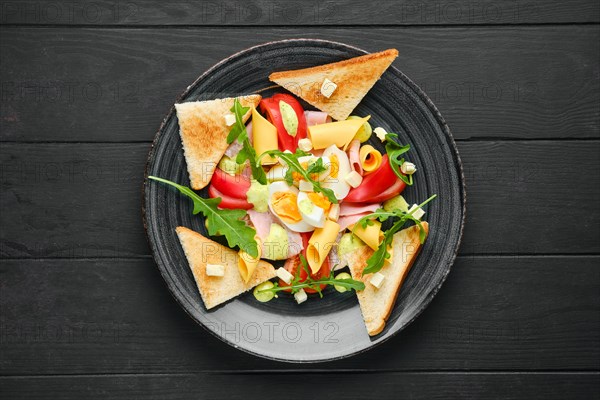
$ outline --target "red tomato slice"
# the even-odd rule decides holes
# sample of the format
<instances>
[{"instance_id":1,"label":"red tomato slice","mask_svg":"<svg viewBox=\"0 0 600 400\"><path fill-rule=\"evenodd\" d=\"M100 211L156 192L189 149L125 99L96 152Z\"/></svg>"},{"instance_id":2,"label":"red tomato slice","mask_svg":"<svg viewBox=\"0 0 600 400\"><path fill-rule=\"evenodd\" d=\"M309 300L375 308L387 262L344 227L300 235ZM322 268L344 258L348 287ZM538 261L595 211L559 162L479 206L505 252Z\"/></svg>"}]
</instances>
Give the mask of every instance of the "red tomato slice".
<instances>
[{"instance_id":1,"label":"red tomato slice","mask_svg":"<svg viewBox=\"0 0 600 400\"><path fill-rule=\"evenodd\" d=\"M375 202L374 198L378 197L381 193L381 188L391 188L399 179L391 168L387 154L385 154L382 159L381 167L374 172L366 176L358 187L350 190L344 201L355 203Z\"/></svg>"},{"instance_id":2,"label":"red tomato slice","mask_svg":"<svg viewBox=\"0 0 600 400\"><path fill-rule=\"evenodd\" d=\"M224 195L240 199L246 199L246 195L250 187L250 179L242 175L238 175L232 176L223 171L219 168L216 168L211 181L211 185Z\"/></svg>"},{"instance_id":3,"label":"red tomato slice","mask_svg":"<svg viewBox=\"0 0 600 400\"><path fill-rule=\"evenodd\" d=\"M402 192L406 186L406 185L402 180L398 178L396 182L390 187L383 192L369 200L369 202L378 203L388 200Z\"/></svg>"},{"instance_id":4,"label":"red tomato slice","mask_svg":"<svg viewBox=\"0 0 600 400\"><path fill-rule=\"evenodd\" d=\"M244 199L237 198L225 195L217 189L211 184L208 188L208 193L211 198L222 198L218 208L235 209L249 209L253 208L253 205Z\"/></svg>"}]
</instances>

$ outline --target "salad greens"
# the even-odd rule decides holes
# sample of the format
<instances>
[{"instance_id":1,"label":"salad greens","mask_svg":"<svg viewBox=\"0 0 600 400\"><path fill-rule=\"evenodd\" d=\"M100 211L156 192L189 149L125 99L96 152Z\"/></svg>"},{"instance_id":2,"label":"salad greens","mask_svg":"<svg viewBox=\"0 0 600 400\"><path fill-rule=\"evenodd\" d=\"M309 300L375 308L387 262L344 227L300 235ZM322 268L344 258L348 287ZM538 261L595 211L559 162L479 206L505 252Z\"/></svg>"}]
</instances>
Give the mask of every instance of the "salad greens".
<instances>
[{"instance_id":1,"label":"salad greens","mask_svg":"<svg viewBox=\"0 0 600 400\"><path fill-rule=\"evenodd\" d=\"M301 267L297 269L294 278L288 286L280 286L279 283L274 283L272 287L267 288L257 291L258 294L268 292L276 293L280 291L284 291L291 290L292 294L297 292L301 289L307 288L312 289L319 293L320 297L323 297L321 285L331 285L348 290L353 289L357 291L364 290L365 286L363 282L349 278L342 279L334 277L333 267L329 276L328 276L317 279L313 279L311 276L307 261L303 255L299 254L301 263ZM302 282L300 282L300 271L302 267L305 270L307 275L306 279Z\"/></svg>"},{"instance_id":2,"label":"salad greens","mask_svg":"<svg viewBox=\"0 0 600 400\"><path fill-rule=\"evenodd\" d=\"M211 236L218 235L224 235L230 247L238 246L252 257L258 257L258 246L255 237L256 233L255 229L248 226L242 219L246 215L246 211L242 209L218 209L217 206L222 202L220 198L205 199L201 197L190 188L165 179L153 176L147 178L170 185L176 188L183 194L192 199L194 207L192 211L194 215L201 212L206 217L208 232Z\"/></svg>"},{"instance_id":3,"label":"salad greens","mask_svg":"<svg viewBox=\"0 0 600 400\"><path fill-rule=\"evenodd\" d=\"M421 243L424 243L427 234L422 225L420 220L411 215L417 209L422 207L438 196L432 195L411 212L405 212L398 209L391 211L386 211L382 208L360 219L355 226L360 224L364 227L373 223L372 220L377 218L381 223L391 218L396 219L390 228L384 231L384 237L378 248L367 261L367 264L363 270L363 274L374 273L378 272L384 265L385 259L391 258L388 249L392 242L394 234L398 232L408 221L412 221L419 226L420 230L419 234Z\"/></svg>"},{"instance_id":4,"label":"salad greens","mask_svg":"<svg viewBox=\"0 0 600 400\"><path fill-rule=\"evenodd\" d=\"M260 163L257 163L257 155L254 148L250 142L246 127L243 122L243 116L251 109L248 107L243 107L236 97L233 107L231 109L235 116L236 121L233 125L227 137L227 143L231 144L237 139L243 146L236 158L236 164L242 164L247 160L249 161L253 177L261 184L266 185L267 183L266 175Z\"/></svg>"},{"instance_id":5,"label":"salad greens","mask_svg":"<svg viewBox=\"0 0 600 400\"><path fill-rule=\"evenodd\" d=\"M385 148L389 159L390 165L395 174L406 184L410 186L413 184L413 180L412 175L404 175L401 171L402 165L405 161L404 157L400 158L402 155L410 150L410 145L408 144L403 146L398 143L398 135L394 133L387 133L385 139L386 137L386 143Z\"/></svg>"},{"instance_id":6,"label":"salad greens","mask_svg":"<svg viewBox=\"0 0 600 400\"><path fill-rule=\"evenodd\" d=\"M298 148L295 153L287 152L283 152L279 150L269 150L260 155L258 162L260 162L261 158L268 155L274 157L278 157L286 163L288 168L287 169L285 177L286 183L291 186L293 183L293 173L295 172L301 175L304 179L312 184L315 192L319 192L326 196L331 203L335 204L339 203L332 189L323 187L320 182L311 178L311 175L325 171L327 169L320 157L314 162L308 165L307 170L304 169L297 158L309 155L309 153L305 152Z\"/></svg>"}]
</instances>

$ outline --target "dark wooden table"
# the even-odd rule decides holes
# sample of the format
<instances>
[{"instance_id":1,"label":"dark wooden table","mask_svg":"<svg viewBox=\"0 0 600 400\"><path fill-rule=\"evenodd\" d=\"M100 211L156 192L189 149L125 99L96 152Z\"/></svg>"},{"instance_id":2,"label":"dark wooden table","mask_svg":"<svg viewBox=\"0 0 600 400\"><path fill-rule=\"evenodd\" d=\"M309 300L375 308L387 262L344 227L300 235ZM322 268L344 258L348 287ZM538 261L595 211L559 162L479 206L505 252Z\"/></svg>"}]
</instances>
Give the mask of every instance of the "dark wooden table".
<instances>
[{"instance_id":1,"label":"dark wooden table","mask_svg":"<svg viewBox=\"0 0 600 400\"><path fill-rule=\"evenodd\" d=\"M440 398L597 399L600 395L600 155L599 5L597 0L555 1L401 1L256 1L166 2L153 0L75 1L1 1L1 144L0 391L2 399L189 399L317 398L322 393L331 398L427 399ZM446 118L457 141L467 177L468 213L462 249L450 276L428 309L398 337L365 354L333 363L298 365L270 362L228 347L197 326L174 302L150 257L141 221L141 185L146 155L159 123L180 92L208 67L238 50L267 41L294 37L327 38L374 51L395 47L402 54L393 64L418 83L431 97Z\"/></svg>"}]
</instances>

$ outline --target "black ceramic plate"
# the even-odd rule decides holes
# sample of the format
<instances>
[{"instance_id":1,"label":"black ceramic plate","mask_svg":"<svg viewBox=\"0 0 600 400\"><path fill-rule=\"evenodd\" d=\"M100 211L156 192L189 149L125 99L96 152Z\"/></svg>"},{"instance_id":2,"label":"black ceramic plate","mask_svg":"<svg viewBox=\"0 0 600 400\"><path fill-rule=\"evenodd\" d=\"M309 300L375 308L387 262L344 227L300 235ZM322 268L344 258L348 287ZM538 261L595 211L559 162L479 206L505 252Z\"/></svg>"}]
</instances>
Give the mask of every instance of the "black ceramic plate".
<instances>
[{"instance_id":1,"label":"black ceramic plate","mask_svg":"<svg viewBox=\"0 0 600 400\"><path fill-rule=\"evenodd\" d=\"M455 258L461 236L465 210L465 195L461 164L453 139L443 118L428 97L411 81L395 67L390 67L354 111L359 115L371 115L371 124L398 133L402 142L412 145L408 158L418 166L415 185L408 188L403 194L411 204L422 201L432 194L439 196L427 209L426 219L430 225L430 236L403 286L384 331L372 339L367 334L354 293L339 293L332 289L327 290L323 299L313 298L299 306L290 295L284 294L268 303L258 303L250 292L209 312L205 309L175 231L175 226L186 226L207 236L202 217L191 215L191 202L170 187L144 179L144 221L153 256L173 296L193 319L230 345L259 356L290 362L314 362L346 357L366 350L390 338L404 328L424 310L443 283ZM224 60L205 73L182 94L180 101L204 100L259 92L266 97L275 92L268 78L271 72L312 66L338 61L365 54L363 50L343 44L319 40L299 39L267 43L238 53ZM146 173L190 185L180 140L176 115L172 107L158 132L148 158ZM372 144L381 148L381 143L373 136Z\"/></svg>"}]
</instances>

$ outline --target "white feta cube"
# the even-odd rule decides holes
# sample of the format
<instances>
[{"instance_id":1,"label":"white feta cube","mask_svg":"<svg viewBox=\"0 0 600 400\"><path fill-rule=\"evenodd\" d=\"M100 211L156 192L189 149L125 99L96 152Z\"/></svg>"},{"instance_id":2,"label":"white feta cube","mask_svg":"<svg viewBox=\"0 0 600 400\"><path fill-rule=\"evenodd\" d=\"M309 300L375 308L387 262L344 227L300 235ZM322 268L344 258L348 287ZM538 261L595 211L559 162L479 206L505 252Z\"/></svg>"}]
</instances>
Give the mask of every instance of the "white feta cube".
<instances>
[{"instance_id":1,"label":"white feta cube","mask_svg":"<svg viewBox=\"0 0 600 400\"><path fill-rule=\"evenodd\" d=\"M303 192L312 192L314 191L313 184L303 179L299 181L299 190Z\"/></svg>"},{"instance_id":2,"label":"white feta cube","mask_svg":"<svg viewBox=\"0 0 600 400\"><path fill-rule=\"evenodd\" d=\"M301 289L293 295L298 304L300 304L307 300L307 295L303 288Z\"/></svg>"},{"instance_id":3,"label":"white feta cube","mask_svg":"<svg viewBox=\"0 0 600 400\"><path fill-rule=\"evenodd\" d=\"M229 113L224 115L225 122L226 126L231 126L236 123L236 118L234 114Z\"/></svg>"},{"instance_id":4,"label":"white feta cube","mask_svg":"<svg viewBox=\"0 0 600 400\"><path fill-rule=\"evenodd\" d=\"M224 276L225 268L223 265L215 264L207 264L206 267L206 275L209 276L222 277Z\"/></svg>"},{"instance_id":5,"label":"white feta cube","mask_svg":"<svg viewBox=\"0 0 600 400\"><path fill-rule=\"evenodd\" d=\"M422 218L425 213L417 204L413 204L409 210L408 211L409 213L413 212L412 213L411 215L415 218L419 220Z\"/></svg>"},{"instance_id":6,"label":"white feta cube","mask_svg":"<svg viewBox=\"0 0 600 400\"><path fill-rule=\"evenodd\" d=\"M345 176L345 180L351 187L355 188L359 186L362 182L363 178L357 171L353 171L351 172Z\"/></svg>"},{"instance_id":7,"label":"white feta cube","mask_svg":"<svg viewBox=\"0 0 600 400\"><path fill-rule=\"evenodd\" d=\"M338 204L331 204L328 216L329 219L333 221L337 221L339 219L340 209L340 205Z\"/></svg>"},{"instance_id":8,"label":"white feta cube","mask_svg":"<svg viewBox=\"0 0 600 400\"><path fill-rule=\"evenodd\" d=\"M313 147L311 140L307 138L303 138L298 141L298 147L302 150L306 152L310 151Z\"/></svg>"},{"instance_id":9,"label":"white feta cube","mask_svg":"<svg viewBox=\"0 0 600 400\"><path fill-rule=\"evenodd\" d=\"M337 88L337 85L329 79L325 78L323 82L320 90L322 95L326 97L326 98L330 98L331 96Z\"/></svg>"},{"instance_id":10,"label":"white feta cube","mask_svg":"<svg viewBox=\"0 0 600 400\"><path fill-rule=\"evenodd\" d=\"M284 268L282 267L281 267L276 270L276 275L283 281L287 284L289 285L292 281L294 277L293 275Z\"/></svg>"},{"instance_id":11,"label":"white feta cube","mask_svg":"<svg viewBox=\"0 0 600 400\"><path fill-rule=\"evenodd\" d=\"M376 127L373 131L378 138L382 143L383 141L384 143L387 132L384 128L380 127Z\"/></svg>"},{"instance_id":12,"label":"white feta cube","mask_svg":"<svg viewBox=\"0 0 600 400\"><path fill-rule=\"evenodd\" d=\"M385 278L385 275L384 275L379 272L375 272L377 273L373 274L369 281L370 283L371 284L378 289L380 289L382 285Z\"/></svg>"},{"instance_id":13,"label":"white feta cube","mask_svg":"<svg viewBox=\"0 0 600 400\"><path fill-rule=\"evenodd\" d=\"M401 171L403 174L410 175L414 174L416 171L417 170L415 164L408 162L405 161L402 165L401 167Z\"/></svg>"}]
</instances>

